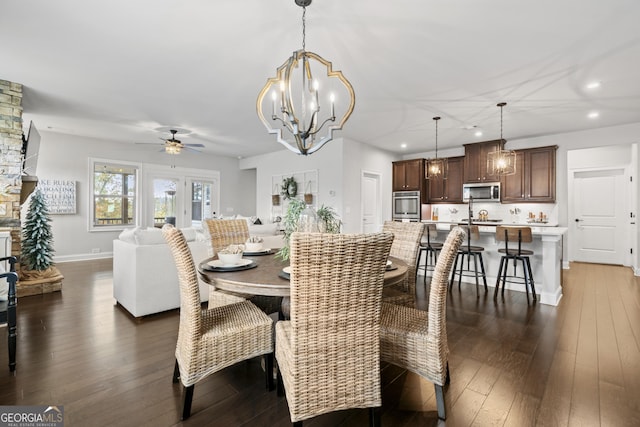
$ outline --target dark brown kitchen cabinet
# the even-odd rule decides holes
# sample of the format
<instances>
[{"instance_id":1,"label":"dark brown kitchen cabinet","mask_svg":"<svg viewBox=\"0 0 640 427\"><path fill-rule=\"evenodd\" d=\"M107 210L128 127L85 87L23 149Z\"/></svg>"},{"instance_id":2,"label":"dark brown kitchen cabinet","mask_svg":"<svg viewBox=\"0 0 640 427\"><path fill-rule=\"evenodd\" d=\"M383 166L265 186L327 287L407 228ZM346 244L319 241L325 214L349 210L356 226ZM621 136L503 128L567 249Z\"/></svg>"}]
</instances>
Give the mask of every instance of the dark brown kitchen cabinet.
<instances>
[{"instance_id":1,"label":"dark brown kitchen cabinet","mask_svg":"<svg viewBox=\"0 0 640 427\"><path fill-rule=\"evenodd\" d=\"M464 182L468 183L489 182L496 182L500 181L500 177L490 174L487 170L487 153L496 151L503 146L505 140L495 140L493 141L489 141L464 145L465 149L464 164Z\"/></svg>"},{"instance_id":2,"label":"dark brown kitchen cabinet","mask_svg":"<svg viewBox=\"0 0 640 427\"><path fill-rule=\"evenodd\" d=\"M501 198L503 203L535 202L538 203L555 203L556 171L556 154L557 146L548 146L529 149L517 150L516 169L516 174L502 177L501 182Z\"/></svg>"},{"instance_id":3,"label":"dark brown kitchen cabinet","mask_svg":"<svg viewBox=\"0 0 640 427\"><path fill-rule=\"evenodd\" d=\"M428 179L429 197L429 203L462 203L462 191L464 171L464 157L451 157L447 159L447 179Z\"/></svg>"},{"instance_id":4,"label":"dark brown kitchen cabinet","mask_svg":"<svg viewBox=\"0 0 640 427\"><path fill-rule=\"evenodd\" d=\"M409 160L393 162L393 191L423 191L424 185L424 159L413 159Z\"/></svg>"}]
</instances>

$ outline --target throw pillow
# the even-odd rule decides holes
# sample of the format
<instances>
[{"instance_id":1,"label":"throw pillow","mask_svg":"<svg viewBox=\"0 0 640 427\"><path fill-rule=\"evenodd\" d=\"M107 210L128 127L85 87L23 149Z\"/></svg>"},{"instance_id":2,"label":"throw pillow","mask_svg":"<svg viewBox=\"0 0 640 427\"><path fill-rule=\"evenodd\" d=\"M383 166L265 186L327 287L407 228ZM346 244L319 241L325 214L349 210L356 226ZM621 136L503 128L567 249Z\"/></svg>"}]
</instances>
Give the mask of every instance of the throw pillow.
<instances>
[{"instance_id":1,"label":"throw pillow","mask_svg":"<svg viewBox=\"0 0 640 427\"><path fill-rule=\"evenodd\" d=\"M166 243L162 233L161 229L157 228L149 228L147 229L139 229L134 232L135 241L139 245L149 245L164 244Z\"/></svg>"},{"instance_id":2,"label":"throw pillow","mask_svg":"<svg viewBox=\"0 0 640 427\"><path fill-rule=\"evenodd\" d=\"M196 231L193 227L182 228L181 230L187 242L194 241L196 240Z\"/></svg>"},{"instance_id":3,"label":"throw pillow","mask_svg":"<svg viewBox=\"0 0 640 427\"><path fill-rule=\"evenodd\" d=\"M135 232L138 228L136 226L135 228L131 228L125 229L120 233L119 238L119 239L128 243L134 244L136 243L135 238Z\"/></svg>"}]
</instances>

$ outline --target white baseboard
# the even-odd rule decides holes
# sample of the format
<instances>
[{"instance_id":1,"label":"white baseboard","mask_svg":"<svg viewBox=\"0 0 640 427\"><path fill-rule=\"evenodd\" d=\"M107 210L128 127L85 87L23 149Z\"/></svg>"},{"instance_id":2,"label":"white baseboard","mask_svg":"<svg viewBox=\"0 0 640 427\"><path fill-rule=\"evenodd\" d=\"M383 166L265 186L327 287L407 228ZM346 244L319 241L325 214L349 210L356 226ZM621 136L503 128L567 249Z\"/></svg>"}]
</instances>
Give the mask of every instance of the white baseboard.
<instances>
[{"instance_id":1,"label":"white baseboard","mask_svg":"<svg viewBox=\"0 0 640 427\"><path fill-rule=\"evenodd\" d=\"M113 258L113 252L102 252L98 253L76 254L72 255L58 256L54 257L54 263L60 263L76 261L92 260L97 259Z\"/></svg>"}]
</instances>

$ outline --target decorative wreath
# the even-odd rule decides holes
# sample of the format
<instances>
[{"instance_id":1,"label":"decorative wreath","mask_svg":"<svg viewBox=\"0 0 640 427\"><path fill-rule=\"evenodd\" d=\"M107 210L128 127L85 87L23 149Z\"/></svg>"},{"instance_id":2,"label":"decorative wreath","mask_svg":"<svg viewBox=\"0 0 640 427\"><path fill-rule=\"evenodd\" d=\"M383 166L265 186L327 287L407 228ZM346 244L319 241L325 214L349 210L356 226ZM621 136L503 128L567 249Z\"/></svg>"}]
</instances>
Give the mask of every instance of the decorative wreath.
<instances>
[{"instance_id":1,"label":"decorative wreath","mask_svg":"<svg viewBox=\"0 0 640 427\"><path fill-rule=\"evenodd\" d=\"M283 180L281 193L285 200L294 198L297 194L297 183L293 177L289 177L284 179Z\"/></svg>"}]
</instances>

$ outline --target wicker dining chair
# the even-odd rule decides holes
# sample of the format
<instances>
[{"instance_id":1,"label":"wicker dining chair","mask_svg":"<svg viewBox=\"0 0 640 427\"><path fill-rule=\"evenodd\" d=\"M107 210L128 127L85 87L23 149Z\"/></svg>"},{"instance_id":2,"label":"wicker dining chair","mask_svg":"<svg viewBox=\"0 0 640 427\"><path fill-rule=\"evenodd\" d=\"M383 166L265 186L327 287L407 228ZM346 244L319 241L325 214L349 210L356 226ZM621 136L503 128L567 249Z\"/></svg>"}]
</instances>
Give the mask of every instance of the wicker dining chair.
<instances>
[{"instance_id":1,"label":"wicker dining chair","mask_svg":"<svg viewBox=\"0 0 640 427\"><path fill-rule=\"evenodd\" d=\"M398 258L407 263L408 268L407 273L403 280L397 284L386 286L383 291L383 300L386 302L413 307L415 306L416 290L416 273L417 259L420 247L420 243L424 232L425 224L418 222L409 222L387 221L383 225L382 231L392 233L394 237L390 252L390 256Z\"/></svg>"},{"instance_id":2,"label":"wicker dining chair","mask_svg":"<svg viewBox=\"0 0 640 427\"><path fill-rule=\"evenodd\" d=\"M207 219L205 221L210 237L213 250L216 253L230 245L237 244L244 244L249 239L250 235L247 221L243 219ZM238 302L248 299L261 309L267 313L274 313L280 311L282 298L278 297L262 296L240 295L227 292L221 292L211 285L209 293L209 308Z\"/></svg>"},{"instance_id":3,"label":"wicker dining chair","mask_svg":"<svg viewBox=\"0 0 640 427\"><path fill-rule=\"evenodd\" d=\"M174 384L180 380L185 388L181 420L190 417L194 387L195 383L216 372L241 361L265 355L265 370L267 389L273 389L273 356L272 319L248 300L203 310L201 306L196 268L192 256L182 232L171 225L167 224L161 229L171 251L177 268L180 290L180 320L175 354L176 360L173 378Z\"/></svg>"},{"instance_id":4,"label":"wicker dining chair","mask_svg":"<svg viewBox=\"0 0 640 427\"><path fill-rule=\"evenodd\" d=\"M292 234L290 245L291 275L291 305L289 321L279 321L276 325L276 358L278 369L278 393L282 394L282 384L286 393L291 420L295 425L302 426L302 421L325 413L351 408L369 408L373 425L379 425L381 400L380 359L380 311L386 262L393 238L390 233L353 234L297 233Z\"/></svg>"},{"instance_id":5,"label":"wicker dining chair","mask_svg":"<svg viewBox=\"0 0 640 427\"><path fill-rule=\"evenodd\" d=\"M247 221L243 219L204 219L210 237L212 250L216 253L232 244L244 244L249 238L249 231ZM245 296L218 291L214 286L210 286L209 293L209 308L216 307L243 301L247 298Z\"/></svg>"},{"instance_id":6,"label":"wicker dining chair","mask_svg":"<svg viewBox=\"0 0 640 427\"><path fill-rule=\"evenodd\" d=\"M444 420L446 418L443 386L449 382L448 349L446 322L446 305L449 277L453 261L466 234L462 228L456 227L450 231L438 258L431 281L428 312L394 304L383 303L381 318L381 359L415 373L434 383L436 396L438 417Z\"/></svg>"}]
</instances>

